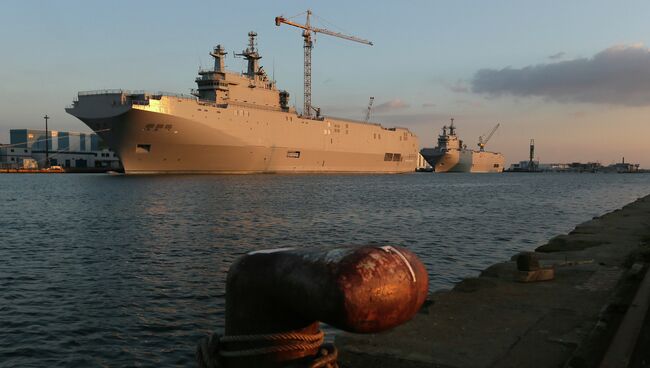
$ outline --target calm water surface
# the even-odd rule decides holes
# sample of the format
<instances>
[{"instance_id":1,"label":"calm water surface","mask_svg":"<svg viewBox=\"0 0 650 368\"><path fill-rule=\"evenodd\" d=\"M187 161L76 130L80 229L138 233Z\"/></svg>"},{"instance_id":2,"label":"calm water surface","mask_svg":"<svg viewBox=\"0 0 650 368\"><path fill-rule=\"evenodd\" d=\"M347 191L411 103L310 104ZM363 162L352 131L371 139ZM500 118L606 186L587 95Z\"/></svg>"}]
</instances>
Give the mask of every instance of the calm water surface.
<instances>
[{"instance_id":1,"label":"calm water surface","mask_svg":"<svg viewBox=\"0 0 650 368\"><path fill-rule=\"evenodd\" d=\"M650 175L547 174L457 175L414 174L410 175L347 175L156 176L136 177L101 175L0 175L0 367L55 366L148 366L193 365L193 352L197 341L210 331L223 326L225 278L229 266L237 256L256 249L284 246L300 247L341 244L388 243L405 246L420 256L428 268L432 290L445 287L519 251L533 249L554 235L570 231L576 224L614 209L650 193Z\"/></svg>"}]
</instances>

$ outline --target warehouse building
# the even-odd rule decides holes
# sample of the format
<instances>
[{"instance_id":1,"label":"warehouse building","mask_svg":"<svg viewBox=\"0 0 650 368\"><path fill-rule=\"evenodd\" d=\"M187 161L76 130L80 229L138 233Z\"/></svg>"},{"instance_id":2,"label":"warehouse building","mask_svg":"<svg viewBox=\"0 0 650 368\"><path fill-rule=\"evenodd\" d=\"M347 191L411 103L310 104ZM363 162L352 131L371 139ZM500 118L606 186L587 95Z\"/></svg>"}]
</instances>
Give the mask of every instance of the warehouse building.
<instances>
[{"instance_id":1,"label":"warehouse building","mask_svg":"<svg viewBox=\"0 0 650 368\"><path fill-rule=\"evenodd\" d=\"M98 135L93 133L87 133L56 131L48 131L47 138L44 130L22 129L11 129L10 134L10 143L6 145L0 145L0 165L9 168L27 168L32 166L34 160L39 168L46 167L46 147L50 166L60 166L67 169L98 169L117 170L121 168L121 164L116 154L107 148Z\"/></svg>"}]
</instances>

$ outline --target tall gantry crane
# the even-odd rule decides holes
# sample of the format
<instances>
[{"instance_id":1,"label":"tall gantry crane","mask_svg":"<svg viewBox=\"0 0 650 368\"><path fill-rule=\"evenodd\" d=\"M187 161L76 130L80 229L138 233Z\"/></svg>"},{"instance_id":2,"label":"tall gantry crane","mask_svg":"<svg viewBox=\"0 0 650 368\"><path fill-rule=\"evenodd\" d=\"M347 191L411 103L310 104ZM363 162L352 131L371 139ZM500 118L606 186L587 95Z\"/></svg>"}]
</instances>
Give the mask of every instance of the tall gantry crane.
<instances>
[{"instance_id":1,"label":"tall gantry crane","mask_svg":"<svg viewBox=\"0 0 650 368\"><path fill-rule=\"evenodd\" d=\"M478 144L480 151L484 151L484 149L486 145L490 139L499 127L501 123L499 123L486 135L488 136L484 138L485 135L479 137L479 140Z\"/></svg>"},{"instance_id":2,"label":"tall gantry crane","mask_svg":"<svg viewBox=\"0 0 650 368\"><path fill-rule=\"evenodd\" d=\"M312 106L311 101L311 55L313 46L312 33L320 33L344 39L369 45L374 45L370 41L353 36L343 34L325 29L314 27L310 24L310 18L312 14L311 10L306 10L306 23L302 24L291 21L282 16L275 17L275 22L276 26L280 26L282 23L303 29L302 35L304 39L304 104L303 115L306 117L312 117L312 108L316 113L317 118L320 114L320 110Z\"/></svg>"}]
</instances>

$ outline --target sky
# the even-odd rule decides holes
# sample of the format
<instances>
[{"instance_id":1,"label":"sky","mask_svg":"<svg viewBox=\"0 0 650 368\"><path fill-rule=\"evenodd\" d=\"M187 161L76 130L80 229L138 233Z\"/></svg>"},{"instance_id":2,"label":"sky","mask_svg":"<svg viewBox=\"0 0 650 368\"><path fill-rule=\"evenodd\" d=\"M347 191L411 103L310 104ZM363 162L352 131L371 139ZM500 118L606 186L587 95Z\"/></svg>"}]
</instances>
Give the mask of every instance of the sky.
<instances>
[{"instance_id":1,"label":"sky","mask_svg":"<svg viewBox=\"0 0 650 368\"><path fill-rule=\"evenodd\" d=\"M232 56L245 48L249 30L257 31L262 66L277 80L278 87L291 93L292 102L302 107L303 59L302 38L298 29L284 25L276 27L273 19L279 15L290 17L312 9L316 26L365 38L375 43L372 47L324 35L317 35L312 57L312 102L327 115L363 120L370 95L375 97L372 120L387 126L404 126L418 135L421 147L432 147L441 128L454 117L460 137L471 147L497 123L502 124L486 148L504 153L507 164L527 159L529 139L536 139L536 157L542 162L598 161L606 165L623 159L650 168L650 1L617 2L596 0L548 1L337 1L173 1L3 0L0 15L0 143L8 143L9 128L41 128L48 113L52 130L90 131L84 124L63 111L79 91L116 88L187 93L193 88L198 67L211 65L210 49L220 43L228 50L226 66L233 71L243 71L245 62ZM292 19L304 23L304 15Z\"/></svg>"}]
</instances>

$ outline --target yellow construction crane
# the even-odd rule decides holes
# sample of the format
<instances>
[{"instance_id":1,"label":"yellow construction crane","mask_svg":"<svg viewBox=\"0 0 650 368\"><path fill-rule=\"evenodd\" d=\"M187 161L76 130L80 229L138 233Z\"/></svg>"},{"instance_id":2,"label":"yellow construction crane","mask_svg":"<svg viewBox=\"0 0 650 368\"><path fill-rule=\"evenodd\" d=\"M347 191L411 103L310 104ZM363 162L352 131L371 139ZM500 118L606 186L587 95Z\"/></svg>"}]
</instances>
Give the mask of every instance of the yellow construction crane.
<instances>
[{"instance_id":1,"label":"yellow construction crane","mask_svg":"<svg viewBox=\"0 0 650 368\"><path fill-rule=\"evenodd\" d=\"M306 117L312 117L312 108L316 113L316 118L320 117L320 109L313 107L311 103L311 51L313 47L312 33L320 33L344 39L369 45L374 45L370 41L353 36L347 35L337 32L311 26L310 22L310 18L312 14L311 10L307 10L306 15L306 23L302 24L291 21L282 16L275 17L275 22L276 26L280 26L282 23L302 29L303 31L302 35L304 39L304 106L303 115Z\"/></svg>"},{"instance_id":2,"label":"yellow construction crane","mask_svg":"<svg viewBox=\"0 0 650 368\"><path fill-rule=\"evenodd\" d=\"M484 151L484 149L486 145L490 139L499 127L500 125L500 123L498 123L489 133L485 139L484 137L485 135L479 137L479 142L478 144L480 151Z\"/></svg>"}]
</instances>

